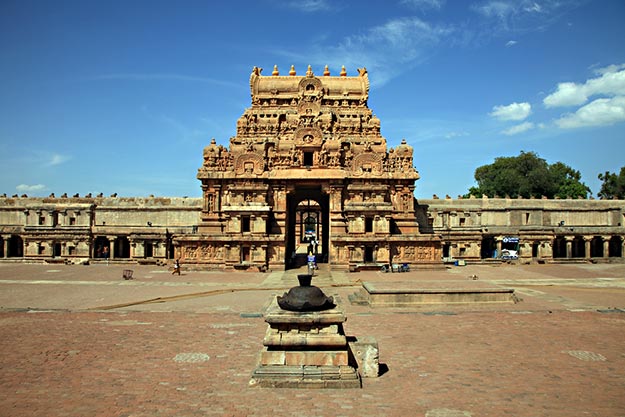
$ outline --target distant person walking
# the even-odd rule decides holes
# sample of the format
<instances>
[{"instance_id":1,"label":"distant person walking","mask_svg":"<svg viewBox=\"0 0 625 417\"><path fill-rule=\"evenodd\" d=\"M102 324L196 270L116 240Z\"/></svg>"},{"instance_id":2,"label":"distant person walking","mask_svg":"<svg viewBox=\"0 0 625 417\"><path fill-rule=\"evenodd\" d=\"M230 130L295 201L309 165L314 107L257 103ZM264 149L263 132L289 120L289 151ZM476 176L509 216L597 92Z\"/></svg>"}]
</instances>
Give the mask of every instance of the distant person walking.
<instances>
[{"instance_id":1,"label":"distant person walking","mask_svg":"<svg viewBox=\"0 0 625 417\"><path fill-rule=\"evenodd\" d=\"M172 275L176 274L180 275L181 271L180 271L181 269L180 264L178 259L176 259L174 263Z\"/></svg>"}]
</instances>

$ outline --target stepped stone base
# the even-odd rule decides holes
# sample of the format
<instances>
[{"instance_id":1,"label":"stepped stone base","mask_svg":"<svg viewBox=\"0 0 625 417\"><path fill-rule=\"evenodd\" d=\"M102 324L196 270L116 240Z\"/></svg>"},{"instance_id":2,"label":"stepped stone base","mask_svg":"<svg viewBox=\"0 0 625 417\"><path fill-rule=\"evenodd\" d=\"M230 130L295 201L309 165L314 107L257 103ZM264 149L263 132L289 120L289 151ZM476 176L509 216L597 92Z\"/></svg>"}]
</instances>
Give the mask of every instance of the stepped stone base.
<instances>
[{"instance_id":1,"label":"stepped stone base","mask_svg":"<svg viewBox=\"0 0 625 417\"><path fill-rule=\"evenodd\" d=\"M263 342L264 346L260 353L259 364L252 374L250 385L254 386L274 388L361 388L361 380L356 368L343 328L346 317L339 307L317 312L295 312L281 309L274 298L265 315L265 320L269 325Z\"/></svg>"}]
</instances>

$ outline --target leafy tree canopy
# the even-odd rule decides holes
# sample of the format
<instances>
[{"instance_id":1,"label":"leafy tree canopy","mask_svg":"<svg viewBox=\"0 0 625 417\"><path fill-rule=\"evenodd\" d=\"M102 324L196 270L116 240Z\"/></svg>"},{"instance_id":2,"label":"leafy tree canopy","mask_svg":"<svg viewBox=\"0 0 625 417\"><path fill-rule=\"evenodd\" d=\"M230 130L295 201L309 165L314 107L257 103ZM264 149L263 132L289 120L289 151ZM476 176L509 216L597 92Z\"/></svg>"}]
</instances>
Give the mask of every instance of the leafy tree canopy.
<instances>
[{"instance_id":1,"label":"leafy tree canopy","mask_svg":"<svg viewBox=\"0 0 625 417\"><path fill-rule=\"evenodd\" d=\"M521 151L520 155L515 157L497 157L494 163L478 167L475 172L475 179L478 185L469 189L468 195L479 197L486 195L490 197L501 197L508 196L514 198L519 197L528 198L532 197L539 198L543 196L550 198L587 198L591 190L581 180L581 175L579 171L575 170L560 161L550 165L535 153Z\"/></svg>"},{"instance_id":2,"label":"leafy tree canopy","mask_svg":"<svg viewBox=\"0 0 625 417\"><path fill-rule=\"evenodd\" d=\"M625 199L625 167L622 167L619 174L613 173L606 171L605 174L599 174L598 176L599 180L603 181L601 188L598 194L599 198L610 199L614 198L617 199Z\"/></svg>"}]
</instances>

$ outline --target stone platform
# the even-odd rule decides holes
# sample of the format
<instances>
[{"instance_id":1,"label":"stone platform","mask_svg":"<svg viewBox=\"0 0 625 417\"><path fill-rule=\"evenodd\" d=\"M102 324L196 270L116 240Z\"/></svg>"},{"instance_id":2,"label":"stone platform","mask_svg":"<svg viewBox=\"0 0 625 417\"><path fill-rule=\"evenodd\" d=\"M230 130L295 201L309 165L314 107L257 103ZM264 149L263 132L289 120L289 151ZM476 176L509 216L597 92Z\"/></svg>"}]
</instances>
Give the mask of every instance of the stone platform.
<instances>
[{"instance_id":1,"label":"stone platform","mask_svg":"<svg viewBox=\"0 0 625 417\"><path fill-rule=\"evenodd\" d=\"M352 298L353 303L367 304L373 307L401 307L434 304L460 304L483 303L515 303L517 299L514 294L514 289L499 287L491 284L474 281L423 281L415 282L398 281L394 282L363 282L361 290Z\"/></svg>"},{"instance_id":2,"label":"stone platform","mask_svg":"<svg viewBox=\"0 0 625 417\"><path fill-rule=\"evenodd\" d=\"M277 388L361 388L361 381L353 360L343 328L346 317L343 311L338 305L332 309L315 312L294 312L281 309L274 298L266 311L265 320L269 325L263 343L264 347L260 353L259 364L253 372L250 385L255 386Z\"/></svg>"}]
</instances>

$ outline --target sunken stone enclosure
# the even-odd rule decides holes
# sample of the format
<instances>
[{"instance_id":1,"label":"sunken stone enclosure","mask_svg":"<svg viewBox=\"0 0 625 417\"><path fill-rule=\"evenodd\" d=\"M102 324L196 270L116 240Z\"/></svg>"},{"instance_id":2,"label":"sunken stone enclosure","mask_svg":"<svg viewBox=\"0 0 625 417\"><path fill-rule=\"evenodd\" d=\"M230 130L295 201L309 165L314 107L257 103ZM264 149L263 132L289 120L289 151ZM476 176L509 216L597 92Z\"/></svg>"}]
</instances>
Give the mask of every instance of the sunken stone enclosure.
<instances>
[{"instance_id":1,"label":"sunken stone enclosure","mask_svg":"<svg viewBox=\"0 0 625 417\"><path fill-rule=\"evenodd\" d=\"M218 145L214 139L205 147L197 178L201 182L202 198L168 197L68 196L51 194L48 198L0 195L0 262L122 262L161 263L178 257L187 268L209 269L280 270L305 265L307 252L315 253L317 261L336 269L378 268L388 264L425 268L441 266L444 261L461 260L475 262L501 261L501 253L509 248L518 251L518 262L624 261L625 207L623 200L571 200L485 198L414 199L415 183L420 176L414 167L413 148L404 141L390 149L380 130L380 121L368 106L369 81L366 69L359 69L356 76L348 76L344 68L334 77L326 67L319 76L310 69L298 76L292 66L287 75L281 75L276 67L266 76L255 66L250 77L251 105L237 121L236 135L230 138L229 146ZM453 154L449 154L449 169L453 169Z\"/></svg>"}]
</instances>

